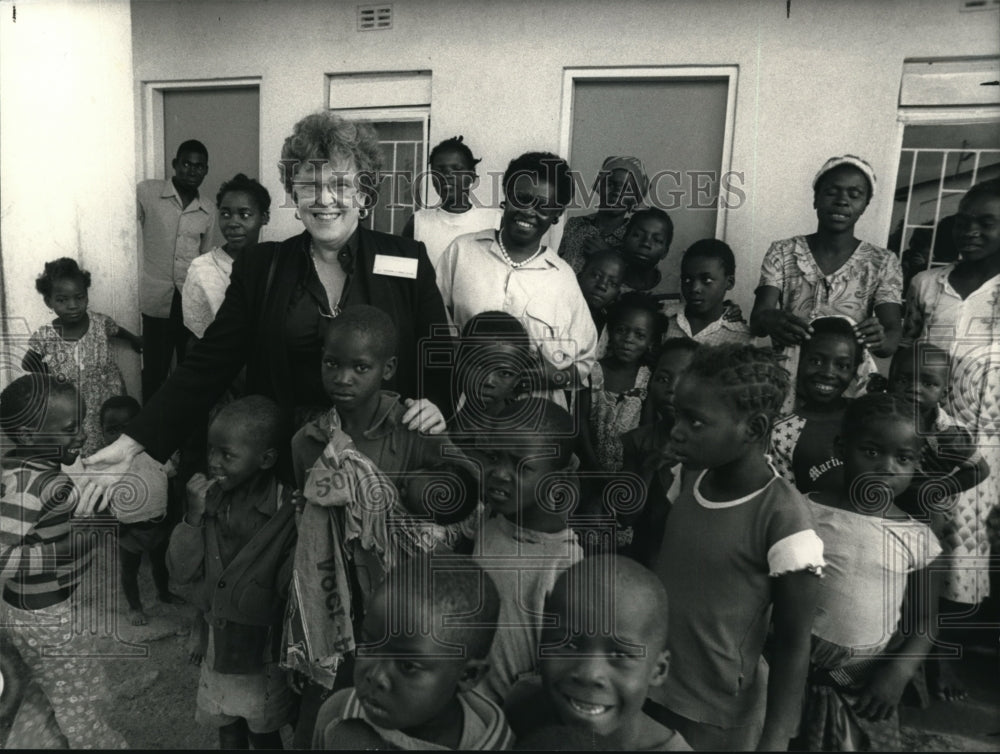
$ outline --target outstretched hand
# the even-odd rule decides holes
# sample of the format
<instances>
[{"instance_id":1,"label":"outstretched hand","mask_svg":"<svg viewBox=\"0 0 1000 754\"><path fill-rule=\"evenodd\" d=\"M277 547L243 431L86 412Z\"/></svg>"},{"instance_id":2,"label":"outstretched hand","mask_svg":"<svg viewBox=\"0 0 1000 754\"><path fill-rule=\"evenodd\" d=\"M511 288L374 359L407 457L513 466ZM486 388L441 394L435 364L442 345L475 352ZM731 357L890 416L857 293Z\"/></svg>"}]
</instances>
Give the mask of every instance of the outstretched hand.
<instances>
[{"instance_id":1,"label":"outstretched hand","mask_svg":"<svg viewBox=\"0 0 1000 754\"><path fill-rule=\"evenodd\" d=\"M78 486L80 496L73 513L73 517L84 518L88 518L99 512L108 506L108 500L103 496L104 490L98 484L93 481L87 480L82 486Z\"/></svg>"},{"instance_id":2,"label":"outstretched hand","mask_svg":"<svg viewBox=\"0 0 1000 754\"><path fill-rule=\"evenodd\" d=\"M112 484L120 480L129 468L135 456L143 451L143 446L127 435L123 434L110 445L83 459L82 463L86 471L97 472L93 482L104 489Z\"/></svg>"}]
</instances>

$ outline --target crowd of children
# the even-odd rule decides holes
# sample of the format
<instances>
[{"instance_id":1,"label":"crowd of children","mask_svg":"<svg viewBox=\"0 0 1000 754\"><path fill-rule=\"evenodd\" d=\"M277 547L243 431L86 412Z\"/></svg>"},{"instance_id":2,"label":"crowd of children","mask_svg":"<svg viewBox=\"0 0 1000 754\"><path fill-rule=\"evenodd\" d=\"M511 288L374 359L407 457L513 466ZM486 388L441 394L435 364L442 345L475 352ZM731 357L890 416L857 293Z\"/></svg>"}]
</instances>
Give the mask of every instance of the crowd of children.
<instances>
[{"instance_id":1,"label":"crowd of children","mask_svg":"<svg viewBox=\"0 0 1000 754\"><path fill-rule=\"evenodd\" d=\"M813 184L818 230L771 245L764 260L750 324L726 297L735 284L737 254L719 239L697 240L679 260L682 306L672 308L656 295L674 231L667 212L642 206L649 181L636 157L608 157L598 183L598 213L569 221L558 253L544 242L574 195L568 165L554 154L529 152L511 162L500 214L469 202L478 161L460 136L441 143L429 155L441 207L419 211L404 233L425 243L456 337L446 431L428 435L410 427L400 395L384 388L399 366L399 327L379 306L349 305L327 319L317 377L330 405L302 419L264 395L230 395L203 418L207 434L179 485L168 480L177 471L140 454L128 469L153 502L136 518L115 509L113 492L89 480L76 461L113 442L141 407L125 390L108 338L121 338L140 351L142 340L87 306L90 275L69 258L47 263L37 288L57 317L31 336L22 375L0 393L0 428L11 445L1 460L0 543L4 644L15 650L32 677L16 710L6 746L123 747L99 711L107 692L97 663L83 652L50 657L44 647L87 638L73 629L76 588L93 561L92 540L77 534L82 519L119 520L121 580L132 624L146 622L137 579L142 553L148 555L159 600L194 607L192 660L201 666L193 714L218 730L220 748L280 748L286 724L302 748L747 750L900 748L898 707L904 690L927 666L935 688L950 699L962 693L948 660L934 658L940 614L969 612L990 588L987 520L997 506L1000 435L1000 185L980 183L963 198L954 228L960 261L916 275L904 311L899 261L852 234L877 185L869 163L848 154L825 163ZM185 323L198 339L217 315L234 258L250 253L269 217L270 196L242 173L223 185L216 200L225 245L195 259L183 292ZM872 355L892 358L883 390L868 380ZM774 348L751 344L754 336L770 336Z\"/></svg>"}]
</instances>

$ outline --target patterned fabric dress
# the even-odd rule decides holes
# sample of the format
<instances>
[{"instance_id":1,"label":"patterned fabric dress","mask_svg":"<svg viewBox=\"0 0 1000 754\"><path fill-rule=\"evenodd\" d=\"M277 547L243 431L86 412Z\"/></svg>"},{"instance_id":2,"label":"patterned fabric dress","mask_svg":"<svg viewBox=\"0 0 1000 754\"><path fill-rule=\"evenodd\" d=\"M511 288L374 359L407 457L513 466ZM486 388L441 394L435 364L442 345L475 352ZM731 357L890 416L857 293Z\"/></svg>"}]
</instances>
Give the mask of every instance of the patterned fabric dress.
<instances>
[{"instance_id":1,"label":"patterned fabric dress","mask_svg":"<svg viewBox=\"0 0 1000 754\"><path fill-rule=\"evenodd\" d=\"M77 386L86 405L86 414L84 425L87 436L81 455L85 457L93 453L101 447L100 408L104 401L111 397L126 394L125 385L120 371L113 357L113 352L109 339L118 334L118 325L109 316L89 311L89 326L87 332L77 341L65 340L51 324L44 325L29 338L29 349L40 356L53 375L71 381Z\"/></svg>"},{"instance_id":2,"label":"patterned fabric dress","mask_svg":"<svg viewBox=\"0 0 1000 754\"><path fill-rule=\"evenodd\" d=\"M649 368L642 366L638 370L633 388L623 393L614 393L605 389L605 380L601 364L597 361L591 373L591 384L592 404L590 421L598 460L605 471L615 472L621 470L623 463L623 447L621 438L622 434L639 426L641 420L642 404L646 397L648 382L651 374Z\"/></svg>"},{"instance_id":3,"label":"patterned fabric dress","mask_svg":"<svg viewBox=\"0 0 1000 754\"><path fill-rule=\"evenodd\" d=\"M590 256L583 249L588 239L594 238L599 239L613 249L619 250L623 242L628 224L624 223L610 233L604 234L599 230L594 221L595 214L570 218L566 222L565 229L559 246L558 253L573 269L574 273L580 274Z\"/></svg>"},{"instance_id":4,"label":"patterned fabric dress","mask_svg":"<svg viewBox=\"0 0 1000 754\"><path fill-rule=\"evenodd\" d=\"M990 475L976 487L960 494L946 521L938 521L937 532L952 561L942 597L965 604L977 604L989 595L989 549L1000 541L1000 380L1000 276L992 278L963 300L947 280L955 265L918 273L911 284L904 332L907 339L928 341L948 351L952 358L949 398L945 410L969 430L991 470Z\"/></svg>"},{"instance_id":5,"label":"patterned fabric dress","mask_svg":"<svg viewBox=\"0 0 1000 754\"><path fill-rule=\"evenodd\" d=\"M797 236L771 243L762 263L758 287L771 286L780 290L780 309L810 321L821 316L844 315L859 323L873 315L874 308L881 304L900 304L902 300L902 269L896 256L887 250L862 241L844 264L832 274L825 275L816 263L805 236ZM846 393L849 398L860 395L872 368L860 371ZM783 365L795 376L798 367L799 347L785 348L789 360ZM782 413L790 413L794 407L794 385Z\"/></svg>"}]
</instances>

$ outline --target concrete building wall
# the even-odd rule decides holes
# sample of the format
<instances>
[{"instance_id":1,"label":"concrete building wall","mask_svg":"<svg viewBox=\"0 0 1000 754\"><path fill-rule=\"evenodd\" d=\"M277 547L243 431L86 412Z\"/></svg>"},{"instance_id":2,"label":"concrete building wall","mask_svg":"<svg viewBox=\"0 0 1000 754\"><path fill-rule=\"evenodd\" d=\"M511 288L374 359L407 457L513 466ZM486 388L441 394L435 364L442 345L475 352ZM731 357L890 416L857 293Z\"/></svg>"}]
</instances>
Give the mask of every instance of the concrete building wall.
<instances>
[{"instance_id":1,"label":"concrete building wall","mask_svg":"<svg viewBox=\"0 0 1000 754\"><path fill-rule=\"evenodd\" d=\"M281 196L276 164L282 142L299 116L326 106L325 75L359 72L430 70L432 74L431 144L459 132L485 158L479 170L501 170L512 156L529 149L559 150L563 68L583 66L739 65L731 169L745 173L746 204L728 213L726 239L740 254L736 298L746 308L750 305L761 258L771 240L816 229L810 184L815 171L830 155L848 152L869 158L881 182L876 197L858 227L859 236L880 244L888 236L899 138L897 103L904 58L995 55L1000 49L995 13L958 13L958 3L935 0L840 0L792 0L789 7L784 0L619 0L550 0L538 3L496 0L394 0L392 30L357 32L356 3L289 0L278 2L133 2L133 39L137 115L141 110L142 81L261 76L261 173L270 191ZM300 230L291 209L273 211L267 237L280 238Z\"/></svg>"},{"instance_id":2,"label":"concrete building wall","mask_svg":"<svg viewBox=\"0 0 1000 754\"><path fill-rule=\"evenodd\" d=\"M134 113L131 12L128 0L106 0L85 3L49 0L27 3L5 2L0 3L0 244L2 251L2 309L4 329L0 334L0 383L4 384L18 372L25 336L53 318L33 284L46 262L62 256L72 257L93 274L89 308L107 314L135 333L139 330L136 242ZM124 346L116 346L130 392L138 395L138 356Z\"/></svg>"}]
</instances>

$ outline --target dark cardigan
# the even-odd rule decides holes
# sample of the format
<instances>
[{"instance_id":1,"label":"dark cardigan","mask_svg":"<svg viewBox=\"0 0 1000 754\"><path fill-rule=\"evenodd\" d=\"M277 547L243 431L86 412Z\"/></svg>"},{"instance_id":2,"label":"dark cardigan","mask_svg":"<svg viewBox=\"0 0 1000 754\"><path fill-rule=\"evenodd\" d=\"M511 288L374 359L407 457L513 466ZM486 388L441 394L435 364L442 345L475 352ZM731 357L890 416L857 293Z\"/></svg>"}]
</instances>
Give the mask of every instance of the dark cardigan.
<instances>
[{"instance_id":1,"label":"dark cardigan","mask_svg":"<svg viewBox=\"0 0 1000 754\"><path fill-rule=\"evenodd\" d=\"M265 395L279 402L291 415L297 398L292 394L289 361L283 335L286 312L295 287L310 270L306 247L308 232L283 241L264 243L244 251L234 264L229 287L215 319L203 336L188 352L184 360L125 430L153 457L164 462L194 430L245 365L246 369L246 392ZM451 360L446 352L453 344L447 329L447 315L424 244L359 227L354 271L347 290L347 305L370 304L379 307L393 319L399 334L398 368L394 379L383 385L405 397L428 397L448 416L451 408ZM376 254L419 259L416 279L374 274L373 268ZM421 339L431 338L441 368L421 368ZM277 254L277 261L271 277L272 261Z\"/></svg>"}]
</instances>

